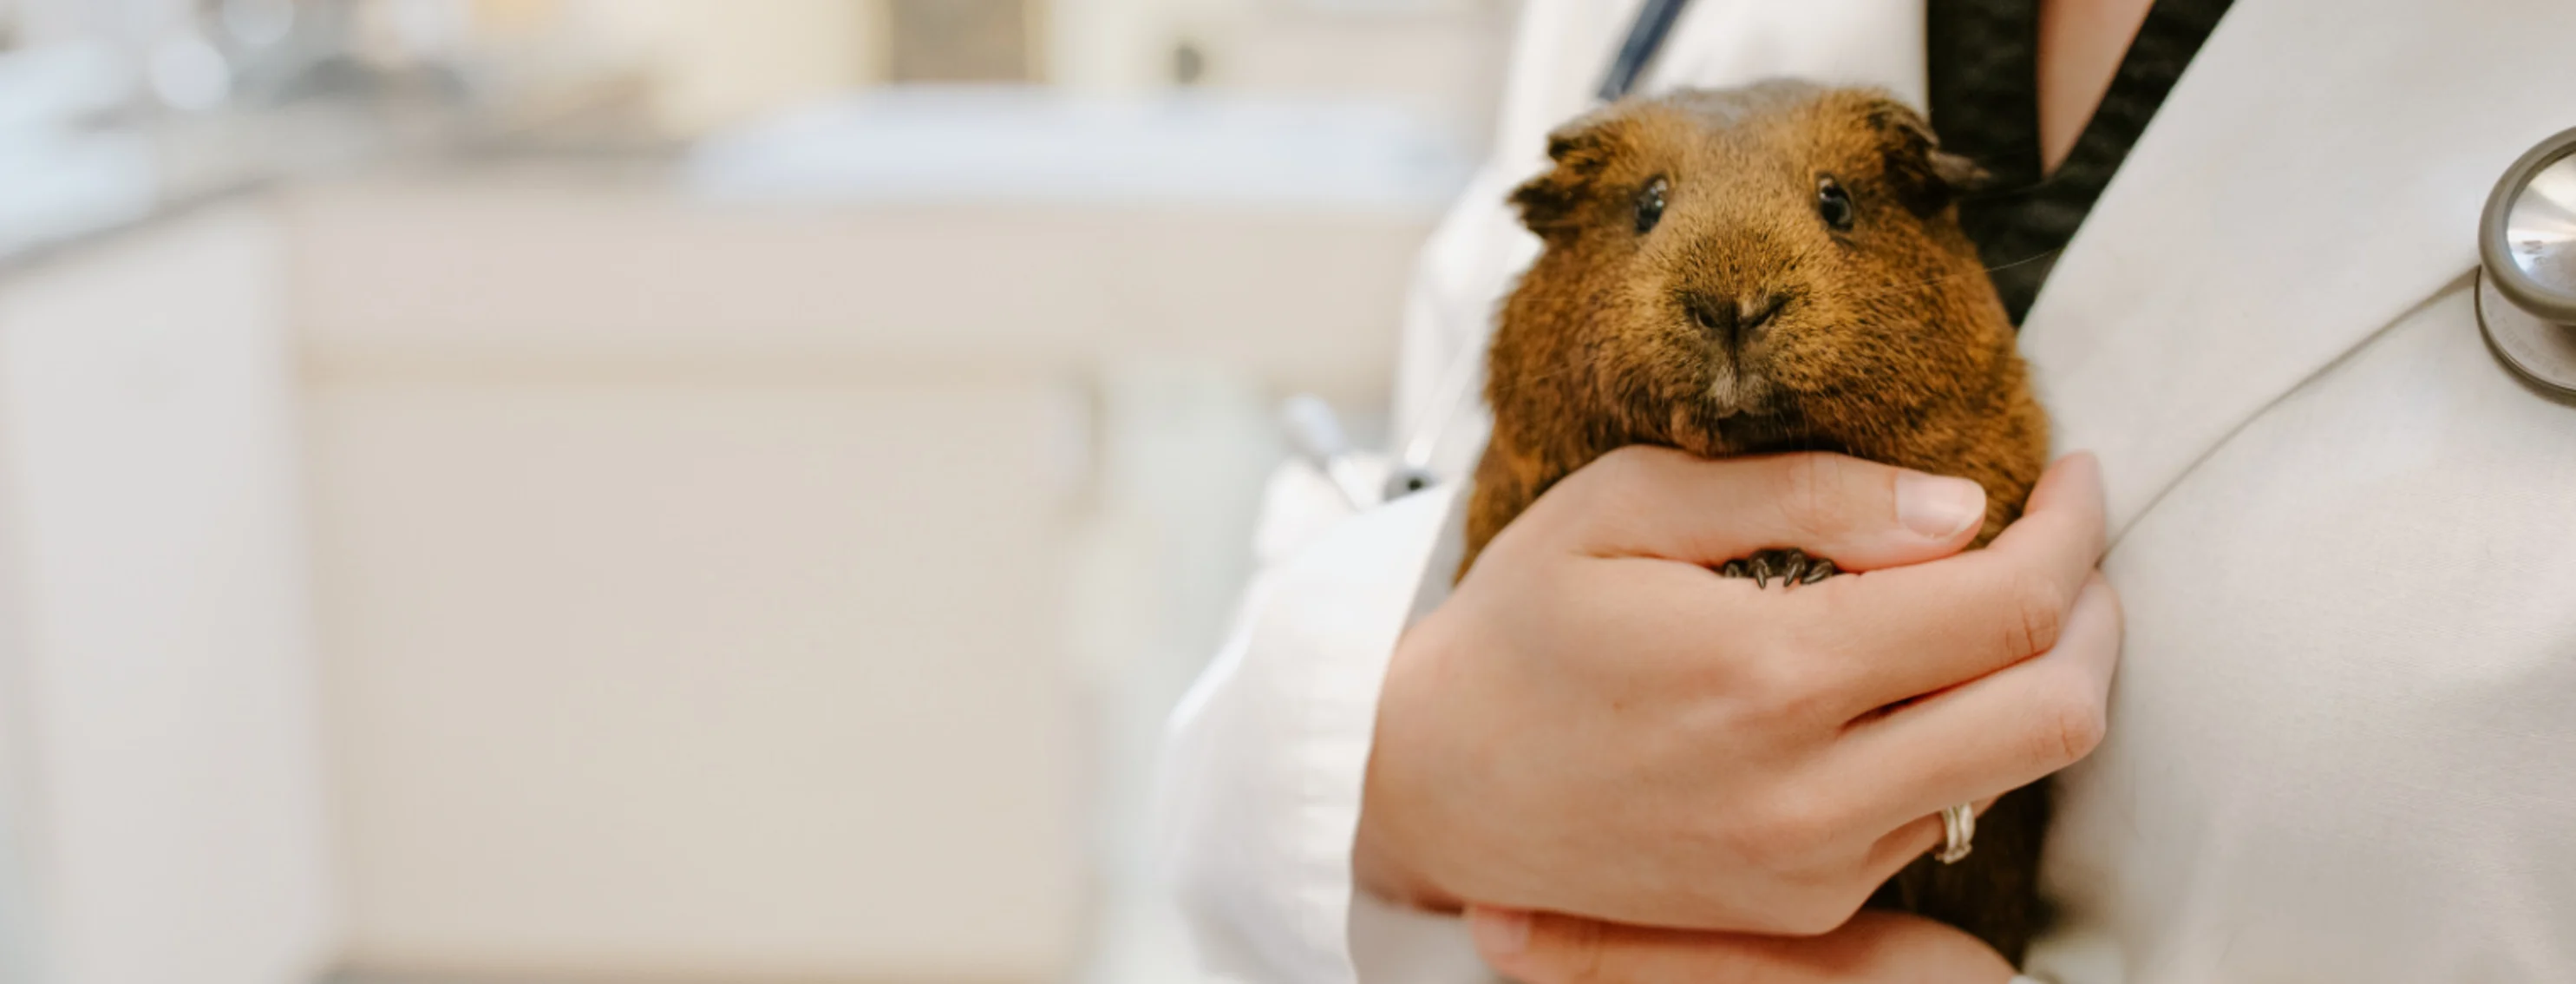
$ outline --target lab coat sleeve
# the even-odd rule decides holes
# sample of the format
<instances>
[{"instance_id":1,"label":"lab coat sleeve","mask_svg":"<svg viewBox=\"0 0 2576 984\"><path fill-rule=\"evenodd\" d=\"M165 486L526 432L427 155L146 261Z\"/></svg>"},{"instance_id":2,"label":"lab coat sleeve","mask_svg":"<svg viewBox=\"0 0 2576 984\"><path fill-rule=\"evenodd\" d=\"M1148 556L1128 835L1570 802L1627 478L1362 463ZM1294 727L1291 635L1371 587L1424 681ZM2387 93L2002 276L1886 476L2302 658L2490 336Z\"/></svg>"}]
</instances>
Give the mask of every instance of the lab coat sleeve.
<instances>
[{"instance_id":1,"label":"lab coat sleeve","mask_svg":"<svg viewBox=\"0 0 2576 984\"><path fill-rule=\"evenodd\" d=\"M1412 913L1354 892L1350 858L1382 678L1399 636L1414 615L1444 594L1460 536L1454 518L1462 477L1481 451L1485 420L1470 388L1464 417L1449 420L1461 366L1471 383L1495 303L1539 246L1504 204L1512 185L1545 168L1543 132L1585 106L1586 85L1634 2L1531 0L1522 10L1498 130L1499 152L1472 179L1424 249L1407 301L1393 410L1398 433L1441 433L1427 462L1448 484L1354 516L1311 469L1291 463L1274 479L1255 547L1262 561L1227 644L1174 714L1164 771L1166 857L1203 967L1213 980L1258 984L1427 984L1487 980L1457 919Z\"/></svg>"},{"instance_id":2,"label":"lab coat sleeve","mask_svg":"<svg viewBox=\"0 0 2576 984\"><path fill-rule=\"evenodd\" d=\"M1442 597L1463 536L1453 519L1463 483L1455 481L1355 516L1313 469L1293 462L1273 477L1255 540L1260 566L1227 643L1174 715L1163 776L1170 864L1203 966L1217 979L1256 984L1347 984L1351 982L1483 980L1455 919L1424 917L1354 896L1350 855L1382 677L1398 637L1415 613ZM1496 164L1482 170L1427 244L1408 300L1396 411L1406 430L1418 428L1448 393L1439 375L1482 353L1485 319L1511 276L1536 249L1500 203L1527 166ZM1430 463L1436 473L1457 477L1481 450L1484 421L1480 404L1437 429L1446 434Z\"/></svg>"},{"instance_id":3,"label":"lab coat sleeve","mask_svg":"<svg viewBox=\"0 0 2576 984\"><path fill-rule=\"evenodd\" d=\"M1356 979L1347 932L1354 895L1351 856L1381 679L1444 532L1456 492L1437 488L1352 516L1316 501L1310 473L1292 464L1274 484L1263 538L1273 547L1290 538L1306 541L1256 575L1229 641L1174 715L1165 768L1164 815L1170 864L1202 967L1214 980L1259 984L1349 984ZM1276 527L1306 525L1307 537L1284 537Z\"/></svg>"}]
</instances>

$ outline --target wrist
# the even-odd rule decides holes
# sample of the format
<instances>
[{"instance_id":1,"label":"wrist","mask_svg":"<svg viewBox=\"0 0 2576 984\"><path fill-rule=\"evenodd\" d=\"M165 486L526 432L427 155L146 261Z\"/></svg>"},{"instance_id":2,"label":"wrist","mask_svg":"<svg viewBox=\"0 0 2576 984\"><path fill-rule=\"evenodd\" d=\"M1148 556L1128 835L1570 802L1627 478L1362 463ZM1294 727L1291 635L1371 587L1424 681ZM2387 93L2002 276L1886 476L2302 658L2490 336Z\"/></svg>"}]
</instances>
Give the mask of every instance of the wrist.
<instances>
[{"instance_id":1,"label":"wrist","mask_svg":"<svg viewBox=\"0 0 2576 984\"><path fill-rule=\"evenodd\" d=\"M1422 831L1419 774L1409 782L1401 761L1409 724L1419 724L1408 715L1405 680L1431 658L1439 619L1436 613L1413 625L1400 637L1388 665L1363 781L1359 818L1352 848L1353 879L1358 888L1383 900L1411 908L1446 913L1462 912L1464 901L1438 885L1421 864L1419 846L1428 832Z\"/></svg>"}]
</instances>

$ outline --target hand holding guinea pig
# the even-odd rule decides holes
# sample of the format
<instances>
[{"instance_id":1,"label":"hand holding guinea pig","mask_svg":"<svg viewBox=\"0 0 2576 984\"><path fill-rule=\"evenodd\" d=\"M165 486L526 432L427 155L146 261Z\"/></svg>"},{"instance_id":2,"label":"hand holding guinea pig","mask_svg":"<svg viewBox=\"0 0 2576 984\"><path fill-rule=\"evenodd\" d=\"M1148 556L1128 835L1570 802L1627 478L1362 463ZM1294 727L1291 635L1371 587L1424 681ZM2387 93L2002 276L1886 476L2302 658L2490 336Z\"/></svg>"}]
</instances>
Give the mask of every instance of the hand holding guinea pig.
<instances>
[{"instance_id":1,"label":"hand holding guinea pig","mask_svg":"<svg viewBox=\"0 0 2576 984\"><path fill-rule=\"evenodd\" d=\"M1557 911L1642 926L1814 935L1839 927L1869 897L1956 923L2015 960L2037 922L2035 876L2045 790L2013 791L2077 760L2097 742L2118 633L2117 604L2092 570L2103 547L2099 477L2085 458L2040 475L2047 434L1999 302L1949 206L1975 168L1942 152L1914 112L1876 92L1769 84L1622 102L1551 135L1552 168L1513 196L1546 248L1503 308L1487 376L1496 425L1468 507L1468 556L1455 594L1401 642L1383 694L1357 849L1364 884L1415 901ZM1996 807L1965 864L1915 864L1941 838L1938 812L1962 801ZM1766 592L1774 574L1800 584Z\"/></svg>"},{"instance_id":2,"label":"hand holding guinea pig","mask_svg":"<svg viewBox=\"0 0 2576 984\"><path fill-rule=\"evenodd\" d=\"M1355 861L1364 888L1434 910L1476 903L1659 927L1811 935L1841 926L1886 879L1941 841L1940 808L1993 797L2075 762L2099 739L2120 626L2117 602L2093 570L2102 531L2100 478L2088 457L2068 458L2045 477L2024 516L1986 549L1962 553L1985 510L1974 486L1843 456L1799 453L1718 462L1642 446L1612 453L1561 482L1499 536L1454 594L1402 638L1382 689ZM1797 542L1867 573L1781 591L1711 574L1709 566L1769 543Z\"/></svg>"}]
</instances>

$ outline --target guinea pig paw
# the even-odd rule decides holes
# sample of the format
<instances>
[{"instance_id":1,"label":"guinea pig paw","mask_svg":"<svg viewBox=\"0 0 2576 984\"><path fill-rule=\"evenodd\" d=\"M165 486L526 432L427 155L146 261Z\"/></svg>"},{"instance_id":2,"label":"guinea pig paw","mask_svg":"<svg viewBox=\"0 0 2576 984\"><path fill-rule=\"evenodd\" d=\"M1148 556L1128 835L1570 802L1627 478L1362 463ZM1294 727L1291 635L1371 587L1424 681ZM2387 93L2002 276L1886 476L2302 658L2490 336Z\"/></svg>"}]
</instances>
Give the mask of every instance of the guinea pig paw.
<instances>
[{"instance_id":1,"label":"guinea pig paw","mask_svg":"<svg viewBox=\"0 0 2576 984\"><path fill-rule=\"evenodd\" d=\"M1795 548L1761 550L1747 558L1728 561L1717 570L1722 577L1755 579L1758 588L1767 588L1774 579L1780 581L1784 588L1799 584L1814 584L1841 573L1831 560L1809 556Z\"/></svg>"}]
</instances>

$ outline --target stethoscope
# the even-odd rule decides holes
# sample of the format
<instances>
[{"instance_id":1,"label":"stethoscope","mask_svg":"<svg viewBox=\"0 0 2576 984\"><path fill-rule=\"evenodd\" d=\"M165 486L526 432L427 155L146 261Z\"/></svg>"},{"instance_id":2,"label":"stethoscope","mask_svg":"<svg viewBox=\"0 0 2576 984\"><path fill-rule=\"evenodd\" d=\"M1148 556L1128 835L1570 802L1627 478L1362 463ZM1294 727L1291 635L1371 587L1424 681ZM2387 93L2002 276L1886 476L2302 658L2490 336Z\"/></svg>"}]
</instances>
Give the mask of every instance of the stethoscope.
<instances>
[{"instance_id":1,"label":"stethoscope","mask_svg":"<svg viewBox=\"0 0 2576 984\"><path fill-rule=\"evenodd\" d=\"M2480 268L2475 317L2498 360L2542 394L2576 404L2576 128L2545 139L2507 169L2487 199L2478 232ZM1433 460L1444 437L1472 415L1482 355L1470 345L1444 371L1428 412L1396 446L1395 458L1381 481L1362 465L1328 406L1314 397L1293 397L1282 412L1289 446L1324 474L1354 507L1363 508L1406 495L1435 483ZM1646 0L1603 80L1597 95L1607 103L1627 93L1669 34L1688 0Z\"/></svg>"},{"instance_id":2,"label":"stethoscope","mask_svg":"<svg viewBox=\"0 0 2576 984\"><path fill-rule=\"evenodd\" d=\"M1483 352L1476 346L1465 346L1444 368L1426 406L1431 409L1395 444L1393 459L1382 477L1364 463L1328 404L1311 394L1292 397L1281 408L1281 425L1289 448L1322 474L1353 508L1365 508L1428 488L1438 480L1433 463L1445 439L1456 435L1460 424L1473 420L1479 398ZM1606 104L1628 94L1669 35L1688 0L1645 0L1597 89L1597 98Z\"/></svg>"},{"instance_id":3,"label":"stethoscope","mask_svg":"<svg viewBox=\"0 0 2576 984\"><path fill-rule=\"evenodd\" d=\"M2576 128L2543 140L2508 168L2486 201L2479 229L2480 274L2475 311L2486 340L2498 359L2538 390L2562 402L2576 402Z\"/></svg>"}]
</instances>

